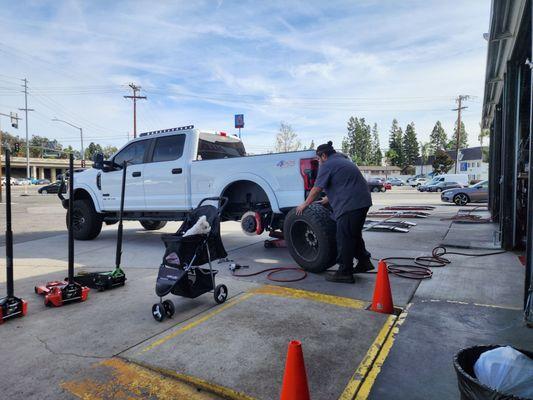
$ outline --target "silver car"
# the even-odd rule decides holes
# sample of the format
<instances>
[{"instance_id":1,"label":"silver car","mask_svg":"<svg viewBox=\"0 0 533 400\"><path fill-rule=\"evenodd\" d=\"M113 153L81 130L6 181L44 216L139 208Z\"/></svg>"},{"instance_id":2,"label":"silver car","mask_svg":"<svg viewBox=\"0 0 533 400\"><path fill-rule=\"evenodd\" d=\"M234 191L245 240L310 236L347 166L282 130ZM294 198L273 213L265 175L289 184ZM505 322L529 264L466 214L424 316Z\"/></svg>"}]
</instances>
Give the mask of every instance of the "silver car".
<instances>
[{"instance_id":1,"label":"silver car","mask_svg":"<svg viewBox=\"0 0 533 400\"><path fill-rule=\"evenodd\" d=\"M426 191L433 192L442 192L449 189L462 188L463 188L463 186L456 182L438 182L438 183L430 185L427 186Z\"/></svg>"},{"instance_id":2,"label":"silver car","mask_svg":"<svg viewBox=\"0 0 533 400\"><path fill-rule=\"evenodd\" d=\"M459 206L463 206L471 202L488 202L488 181L483 181L476 184L470 186L466 188L461 188L446 190L441 193L441 200L444 202L452 202Z\"/></svg>"}]
</instances>

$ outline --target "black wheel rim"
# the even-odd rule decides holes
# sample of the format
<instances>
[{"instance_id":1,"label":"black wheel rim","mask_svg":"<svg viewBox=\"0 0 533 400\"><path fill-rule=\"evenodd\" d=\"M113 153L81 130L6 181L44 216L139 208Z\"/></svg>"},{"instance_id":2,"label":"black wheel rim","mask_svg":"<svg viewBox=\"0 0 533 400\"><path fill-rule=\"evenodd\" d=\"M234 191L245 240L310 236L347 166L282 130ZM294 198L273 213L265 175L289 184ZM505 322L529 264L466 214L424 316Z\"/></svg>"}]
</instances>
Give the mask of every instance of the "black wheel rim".
<instances>
[{"instance_id":1,"label":"black wheel rim","mask_svg":"<svg viewBox=\"0 0 533 400\"><path fill-rule=\"evenodd\" d=\"M86 221L84 216L80 210L76 209L74 209L73 214L73 226L74 230L79 231L81 230Z\"/></svg>"},{"instance_id":2,"label":"black wheel rim","mask_svg":"<svg viewBox=\"0 0 533 400\"><path fill-rule=\"evenodd\" d=\"M304 221L295 221L290 231L292 246L293 248L299 256L306 261L312 261L317 258L319 251L318 239L313 229Z\"/></svg>"}]
</instances>

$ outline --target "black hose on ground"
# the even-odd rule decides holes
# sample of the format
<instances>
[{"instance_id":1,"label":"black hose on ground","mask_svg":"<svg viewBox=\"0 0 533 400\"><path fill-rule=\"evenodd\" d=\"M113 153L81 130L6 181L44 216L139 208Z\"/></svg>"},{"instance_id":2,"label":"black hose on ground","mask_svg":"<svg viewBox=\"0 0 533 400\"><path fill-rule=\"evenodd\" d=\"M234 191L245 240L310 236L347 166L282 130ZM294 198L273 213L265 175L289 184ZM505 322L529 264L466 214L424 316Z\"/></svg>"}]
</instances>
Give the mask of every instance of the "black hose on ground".
<instances>
[{"instance_id":1,"label":"black hose on ground","mask_svg":"<svg viewBox=\"0 0 533 400\"><path fill-rule=\"evenodd\" d=\"M237 274L233 273L233 276L238 277L250 277L259 275L263 273L268 272L266 276L269 280L276 282L280 282L284 283L291 282L296 282L305 279L308 275L306 271L298 267L272 267L274 268L269 268L261 270L256 272L245 274ZM297 271L301 274L297 278L287 279L279 278L275 278L274 275L287 271Z\"/></svg>"},{"instance_id":2,"label":"black hose on ground","mask_svg":"<svg viewBox=\"0 0 533 400\"><path fill-rule=\"evenodd\" d=\"M421 280L431 278L433 274L432 268L441 268L452 262L443 256L447 255L455 255L475 257L482 257L496 255L506 253L506 251L500 251L484 253L469 253L453 251L449 251L445 246L438 246L433 248L431 256L407 257L389 257L380 259L386 263L388 272L396 276L409 279ZM395 261L410 261L410 263L399 263ZM381 261L378 259L372 259L376 261Z\"/></svg>"}]
</instances>

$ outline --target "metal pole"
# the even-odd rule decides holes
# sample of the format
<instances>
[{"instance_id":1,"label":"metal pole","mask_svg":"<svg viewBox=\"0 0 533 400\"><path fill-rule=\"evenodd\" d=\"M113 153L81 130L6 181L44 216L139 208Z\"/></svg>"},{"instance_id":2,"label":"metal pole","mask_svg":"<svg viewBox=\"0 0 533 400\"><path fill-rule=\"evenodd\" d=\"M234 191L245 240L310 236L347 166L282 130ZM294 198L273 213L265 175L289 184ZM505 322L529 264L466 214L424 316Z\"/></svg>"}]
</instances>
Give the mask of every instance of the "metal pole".
<instances>
[{"instance_id":1,"label":"metal pole","mask_svg":"<svg viewBox=\"0 0 533 400\"><path fill-rule=\"evenodd\" d=\"M10 180L11 176L10 171L10 152L8 147L6 145L5 150L6 178L6 268L7 290L7 297L14 297L13 279L13 237L12 232L11 209L11 189Z\"/></svg>"},{"instance_id":2,"label":"metal pole","mask_svg":"<svg viewBox=\"0 0 533 400\"><path fill-rule=\"evenodd\" d=\"M74 173L74 158L72 153L70 153L69 158L69 187L68 210L68 223L69 221L68 230L68 279L69 283L74 282L74 244L73 225L74 219L73 215L73 211Z\"/></svg>"},{"instance_id":3,"label":"metal pole","mask_svg":"<svg viewBox=\"0 0 533 400\"><path fill-rule=\"evenodd\" d=\"M135 91L134 89L133 106L133 126L134 130L133 135L134 133L134 140L137 136L136 135L137 131L136 126L136 101L137 97L135 95Z\"/></svg>"},{"instance_id":4,"label":"metal pole","mask_svg":"<svg viewBox=\"0 0 533 400\"><path fill-rule=\"evenodd\" d=\"M28 79L24 78L24 83L25 105L25 123L26 145L26 161L27 177L29 180L30 176L29 154L29 144L28 123L28 112L27 93L28 95L27 88L27 80Z\"/></svg>"},{"instance_id":5,"label":"metal pole","mask_svg":"<svg viewBox=\"0 0 533 400\"><path fill-rule=\"evenodd\" d=\"M83 162L85 159L84 147L83 138L83 131L81 127L78 129L80 130L81 146L81 158Z\"/></svg>"},{"instance_id":6,"label":"metal pole","mask_svg":"<svg viewBox=\"0 0 533 400\"><path fill-rule=\"evenodd\" d=\"M124 161L123 166L123 170L121 188L121 194L119 216L119 222L117 236L116 259L116 268L120 268L121 260L122 249L123 233L123 215L125 196L126 177L127 171L127 161Z\"/></svg>"}]
</instances>

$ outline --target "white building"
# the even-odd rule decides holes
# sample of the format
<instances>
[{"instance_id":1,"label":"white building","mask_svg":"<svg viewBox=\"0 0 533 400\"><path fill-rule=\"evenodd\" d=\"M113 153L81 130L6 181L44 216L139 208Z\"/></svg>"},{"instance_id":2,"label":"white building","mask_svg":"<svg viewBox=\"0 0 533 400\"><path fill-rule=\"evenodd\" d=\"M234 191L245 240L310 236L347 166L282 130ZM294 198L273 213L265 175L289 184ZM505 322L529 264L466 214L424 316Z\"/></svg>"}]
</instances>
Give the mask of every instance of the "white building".
<instances>
[{"instance_id":1,"label":"white building","mask_svg":"<svg viewBox=\"0 0 533 400\"><path fill-rule=\"evenodd\" d=\"M483 150L487 150L487 147L476 147L472 147L459 150L459 163L457 173L467 173L470 180L484 180L488 179L488 162L484 161ZM418 161L418 165L415 166L416 174L423 174L427 175L433 173L433 168L432 164L434 160L434 156L430 156L424 165L421 165L421 161L419 157ZM451 150L446 153L455 161L449 172L451 173L455 173L456 150Z\"/></svg>"}]
</instances>

